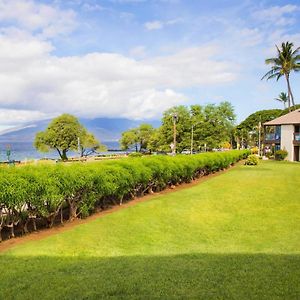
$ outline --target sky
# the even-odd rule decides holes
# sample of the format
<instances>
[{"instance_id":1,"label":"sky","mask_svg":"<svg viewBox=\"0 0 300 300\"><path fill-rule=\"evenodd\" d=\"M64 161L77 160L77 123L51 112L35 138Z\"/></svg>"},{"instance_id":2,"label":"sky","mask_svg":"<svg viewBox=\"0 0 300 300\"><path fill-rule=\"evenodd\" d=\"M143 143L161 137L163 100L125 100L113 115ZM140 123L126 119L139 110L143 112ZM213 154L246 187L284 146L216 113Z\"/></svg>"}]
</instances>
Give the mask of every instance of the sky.
<instances>
[{"instance_id":1,"label":"sky","mask_svg":"<svg viewBox=\"0 0 300 300\"><path fill-rule=\"evenodd\" d=\"M287 41L293 42L295 46L300 47L300 1L267 0L263 1L252 0L48 0L0 0L0 130L56 116L62 113L70 113L82 118L121 117L138 120L160 119L164 110L176 105L204 104L228 101L234 106L238 123L257 110L276 108L282 108L282 104L274 100L287 87L284 79L277 81L261 81L261 77L270 69L264 62L266 58L277 56L275 45ZM291 83L296 102L300 104L300 74L291 74Z\"/></svg>"}]
</instances>

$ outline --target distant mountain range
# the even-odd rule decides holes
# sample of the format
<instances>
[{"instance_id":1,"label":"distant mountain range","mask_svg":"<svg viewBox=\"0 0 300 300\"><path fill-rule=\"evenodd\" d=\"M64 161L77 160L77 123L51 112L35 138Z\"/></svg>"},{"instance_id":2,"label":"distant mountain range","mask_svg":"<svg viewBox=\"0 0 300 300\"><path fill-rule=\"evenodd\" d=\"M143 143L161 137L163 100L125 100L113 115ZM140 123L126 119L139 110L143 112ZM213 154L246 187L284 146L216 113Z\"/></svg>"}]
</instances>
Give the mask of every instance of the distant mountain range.
<instances>
[{"instance_id":1,"label":"distant mountain range","mask_svg":"<svg viewBox=\"0 0 300 300\"><path fill-rule=\"evenodd\" d=\"M142 123L148 123L157 128L160 124L160 121L156 120L148 121L140 121L132 120L121 118L97 118L95 119L80 119L81 124L82 124L100 140L104 145L107 141L110 145L112 142L116 143L120 138L123 131L139 126ZM10 143L17 142L33 142L36 134L39 131L45 130L51 120L43 120L32 123L24 124L24 125L9 129L0 132L0 142Z\"/></svg>"}]
</instances>

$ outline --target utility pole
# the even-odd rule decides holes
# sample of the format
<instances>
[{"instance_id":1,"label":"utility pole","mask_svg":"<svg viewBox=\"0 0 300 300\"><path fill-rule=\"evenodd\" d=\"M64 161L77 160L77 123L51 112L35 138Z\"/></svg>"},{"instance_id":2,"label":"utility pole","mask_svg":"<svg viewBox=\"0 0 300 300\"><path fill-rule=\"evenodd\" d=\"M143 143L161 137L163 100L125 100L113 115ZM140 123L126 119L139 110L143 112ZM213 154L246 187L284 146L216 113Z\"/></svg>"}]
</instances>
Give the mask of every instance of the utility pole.
<instances>
[{"instance_id":1,"label":"utility pole","mask_svg":"<svg viewBox=\"0 0 300 300\"><path fill-rule=\"evenodd\" d=\"M260 119L258 126L259 131L258 142L258 155L261 156L261 121Z\"/></svg>"},{"instance_id":2,"label":"utility pole","mask_svg":"<svg viewBox=\"0 0 300 300\"><path fill-rule=\"evenodd\" d=\"M194 130L194 126L192 123L191 130L191 149L190 153L192 156L193 152L193 142Z\"/></svg>"},{"instance_id":3,"label":"utility pole","mask_svg":"<svg viewBox=\"0 0 300 300\"><path fill-rule=\"evenodd\" d=\"M175 113L174 112L172 116L173 120L173 150L172 148L173 155L176 155L176 139L177 133L176 128L176 124L178 117L179 116Z\"/></svg>"},{"instance_id":4,"label":"utility pole","mask_svg":"<svg viewBox=\"0 0 300 300\"><path fill-rule=\"evenodd\" d=\"M77 143L78 151L79 155L79 159L81 156L81 148L80 143L80 139L78 136Z\"/></svg>"}]
</instances>

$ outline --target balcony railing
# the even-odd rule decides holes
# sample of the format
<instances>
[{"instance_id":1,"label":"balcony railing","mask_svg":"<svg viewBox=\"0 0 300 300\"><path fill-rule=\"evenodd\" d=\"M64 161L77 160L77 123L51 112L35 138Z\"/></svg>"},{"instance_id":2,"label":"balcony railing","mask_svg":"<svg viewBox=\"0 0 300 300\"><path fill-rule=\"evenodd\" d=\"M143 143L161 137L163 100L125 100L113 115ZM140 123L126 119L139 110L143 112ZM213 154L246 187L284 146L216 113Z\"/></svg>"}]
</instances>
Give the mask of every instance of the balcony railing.
<instances>
[{"instance_id":1,"label":"balcony railing","mask_svg":"<svg viewBox=\"0 0 300 300\"><path fill-rule=\"evenodd\" d=\"M294 133L294 141L300 142L300 133Z\"/></svg>"},{"instance_id":2,"label":"balcony railing","mask_svg":"<svg viewBox=\"0 0 300 300\"><path fill-rule=\"evenodd\" d=\"M279 134L271 133L267 133L265 139L267 141L280 141L280 136Z\"/></svg>"}]
</instances>

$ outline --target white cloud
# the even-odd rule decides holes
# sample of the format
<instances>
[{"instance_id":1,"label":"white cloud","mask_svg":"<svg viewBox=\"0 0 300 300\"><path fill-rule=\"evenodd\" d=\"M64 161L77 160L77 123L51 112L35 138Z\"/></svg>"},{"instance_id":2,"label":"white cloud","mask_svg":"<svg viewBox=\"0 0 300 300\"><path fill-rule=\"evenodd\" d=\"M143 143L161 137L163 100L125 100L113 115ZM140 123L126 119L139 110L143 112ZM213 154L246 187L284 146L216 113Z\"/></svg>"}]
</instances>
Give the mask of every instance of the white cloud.
<instances>
[{"instance_id":1,"label":"white cloud","mask_svg":"<svg viewBox=\"0 0 300 300\"><path fill-rule=\"evenodd\" d=\"M35 121L39 120L48 119L52 117L57 114L47 114L37 111L26 110L6 109L1 109L0 107L0 118L1 122L2 130L11 126L20 125L18 124L23 124L29 121Z\"/></svg>"},{"instance_id":2,"label":"white cloud","mask_svg":"<svg viewBox=\"0 0 300 300\"><path fill-rule=\"evenodd\" d=\"M271 24L271 25L284 26L292 24L296 21L291 15L296 12L300 10L300 7L295 5L287 4L289 5L281 6L275 6L264 9L258 10L253 13L253 17L258 20L263 22L267 22Z\"/></svg>"},{"instance_id":3,"label":"white cloud","mask_svg":"<svg viewBox=\"0 0 300 300\"><path fill-rule=\"evenodd\" d=\"M37 33L41 36L46 38L53 37L59 34L63 34L68 33L73 30L76 25L74 11L70 10L61 10L57 7L53 7L49 5L37 3L30 0L25 1L23 0L0 0L0 22L2 21L15 22L18 26L31 32Z\"/></svg>"},{"instance_id":4,"label":"white cloud","mask_svg":"<svg viewBox=\"0 0 300 300\"><path fill-rule=\"evenodd\" d=\"M82 56L60 57L51 55L52 45L31 36L21 35L16 39L8 33L0 35L0 107L13 110L17 109L16 114L22 111L33 111L33 115L26 113L19 114L24 121L64 112L72 113L84 117L98 117L102 116L136 118L134 119L159 117L164 110L172 106L184 103L187 99L179 90L184 88L229 82L235 80L234 67L231 63L215 60L214 56L218 50L214 47L198 47L187 49L171 55L151 59L135 60L119 54L105 53L93 53Z\"/></svg>"},{"instance_id":5,"label":"white cloud","mask_svg":"<svg viewBox=\"0 0 300 300\"><path fill-rule=\"evenodd\" d=\"M105 8L98 4L94 4L84 3L82 6L82 8L86 11L94 12L95 11L101 11L105 9Z\"/></svg>"},{"instance_id":6,"label":"white cloud","mask_svg":"<svg viewBox=\"0 0 300 300\"><path fill-rule=\"evenodd\" d=\"M146 22L144 25L146 29L151 31L152 30L156 30L164 28L165 26L169 26L177 24L182 22L183 20L179 18L175 19L172 19L167 21L163 21L155 20L150 22Z\"/></svg>"},{"instance_id":7,"label":"white cloud","mask_svg":"<svg viewBox=\"0 0 300 300\"><path fill-rule=\"evenodd\" d=\"M129 51L130 56L137 58L142 58L146 56L146 50L145 46L137 46L133 48Z\"/></svg>"},{"instance_id":8,"label":"white cloud","mask_svg":"<svg viewBox=\"0 0 300 300\"><path fill-rule=\"evenodd\" d=\"M252 28L241 28L243 29L239 29L235 32L239 41L242 45L243 46L248 47L252 47L256 46L264 41L264 34L260 29L256 28L250 29Z\"/></svg>"},{"instance_id":9,"label":"white cloud","mask_svg":"<svg viewBox=\"0 0 300 300\"><path fill-rule=\"evenodd\" d=\"M149 30L155 30L163 28L164 25L163 22L159 21L156 20L156 21L147 22L144 24L146 29Z\"/></svg>"}]
</instances>

